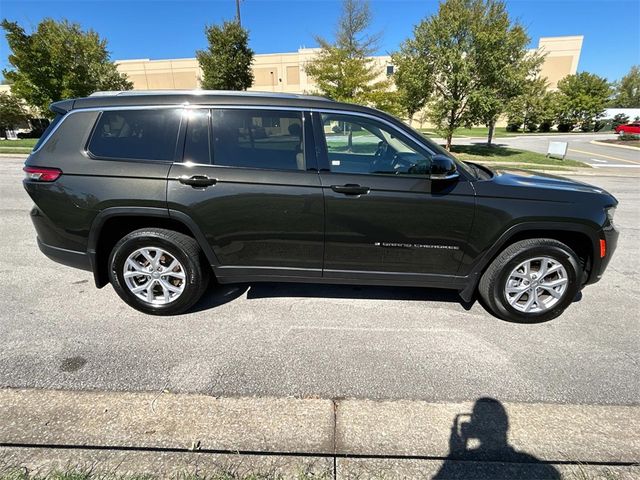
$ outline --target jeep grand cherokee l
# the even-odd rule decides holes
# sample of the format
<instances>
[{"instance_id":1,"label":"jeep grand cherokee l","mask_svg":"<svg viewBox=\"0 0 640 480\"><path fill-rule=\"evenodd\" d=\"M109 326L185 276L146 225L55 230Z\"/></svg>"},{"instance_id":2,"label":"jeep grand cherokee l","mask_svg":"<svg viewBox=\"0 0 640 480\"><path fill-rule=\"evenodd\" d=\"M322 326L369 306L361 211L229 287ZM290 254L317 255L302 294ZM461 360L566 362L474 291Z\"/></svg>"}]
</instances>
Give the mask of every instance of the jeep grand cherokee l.
<instances>
[{"instance_id":1,"label":"jeep grand cherokee l","mask_svg":"<svg viewBox=\"0 0 640 480\"><path fill-rule=\"evenodd\" d=\"M562 178L525 172L493 171L480 165L460 161L394 117L366 107L299 95L193 91L189 92L113 92L53 103L50 109L58 115L26 161L24 186L36 205L31 213L40 249L54 261L92 271L98 288L111 283L121 298L135 309L152 314L178 314L189 309L203 294L211 277L219 283L274 281L437 287L457 290L467 302L478 292L485 305L499 318L528 322L548 320L560 315L584 286L599 280L613 254L618 236L612 221L617 200L600 188Z\"/></svg>"}]
</instances>

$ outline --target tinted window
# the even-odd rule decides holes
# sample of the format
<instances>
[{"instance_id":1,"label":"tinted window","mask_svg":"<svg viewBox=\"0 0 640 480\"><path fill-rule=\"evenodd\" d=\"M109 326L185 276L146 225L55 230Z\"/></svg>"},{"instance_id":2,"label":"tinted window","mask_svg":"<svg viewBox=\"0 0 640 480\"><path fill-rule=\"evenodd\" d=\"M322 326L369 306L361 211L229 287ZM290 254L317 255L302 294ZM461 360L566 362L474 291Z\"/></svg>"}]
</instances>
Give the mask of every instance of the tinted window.
<instances>
[{"instance_id":1,"label":"tinted window","mask_svg":"<svg viewBox=\"0 0 640 480\"><path fill-rule=\"evenodd\" d=\"M43 142L47 137L60 122L65 115L57 114L55 118L51 122L44 131L34 146L33 150L37 150Z\"/></svg>"},{"instance_id":2,"label":"tinted window","mask_svg":"<svg viewBox=\"0 0 640 480\"><path fill-rule=\"evenodd\" d=\"M184 119L188 121L186 133L183 161L201 164L210 164L210 159L209 110L204 110L198 109L196 110L185 110Z\"/></svg>"},{"instance_id":3,"label":"tinted window","mask_svg":"<svg viewBox=\"0 0 640 480\"><path fill-rule=\"evenodd\" d=\"M410 145L408 140L400 136L396 130L382 123L359 116L323 114L322 117L330 167L332 172L343 173L358 173L422 175L428 175L430 167L430 157L423 154Z\"/></svg>"},{"instance_id":4,"label":"tinted window","mask_svg":"<svg viewBox=\"0 0 640 480\"><path fill-rule=\"evenodd\" d=\"M94 155L99 157L152 160L173 160L180 121L180 110L168 109L159 109L157 110L136 110L106 111L101 114L89 144L89 151Z\"/></svg>"},{"instance_id":5,"label":"tinted window","mask_svg":"<svg viewBox=\"0 0 640 480\"><path fill-rule=\"evenodd\" d=\"M293 112L258 110L241 110L225 109L212 111L213 141L213 161L215 165L255 168L295 170L306 170L303 139L302 116L301 112Z\"/></svg>"}]
</instances>

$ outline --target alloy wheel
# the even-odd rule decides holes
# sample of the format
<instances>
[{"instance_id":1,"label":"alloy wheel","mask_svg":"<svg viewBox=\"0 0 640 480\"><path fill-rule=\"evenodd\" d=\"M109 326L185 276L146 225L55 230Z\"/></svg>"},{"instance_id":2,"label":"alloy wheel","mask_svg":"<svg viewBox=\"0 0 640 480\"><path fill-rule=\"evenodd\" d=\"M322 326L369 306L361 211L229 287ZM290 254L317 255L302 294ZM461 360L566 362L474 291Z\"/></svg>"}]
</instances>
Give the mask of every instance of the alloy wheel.
<instances>
[{"instance_id":1,"label":"alloy wheel","mask_svg":"<svg viewBox=\"0 0 640 480\"><path fill-rule=\"evenodd\" d=\"M569 281L566 269L560 262L549 257L535 257L522 262L509 274L504 291L506 299L510 306L523 313L537 313L546 311L554 307L564 296L568 288Z\"/></svg>"},{"instance_id":2,"label":"alloy wheel","mask_svg":"<svg viewBox=\"0 0 640 480\"><path fill-rule=\"evenodd\" d=\"M150 304L157 305L163 305L173 302L178 299L184 290L186 277L183 265L171 254L165 250L157 247L145 247L136 250L128 256L124 264L123 275L127 288L137 297Z\"/></svg>"}]
</instances>

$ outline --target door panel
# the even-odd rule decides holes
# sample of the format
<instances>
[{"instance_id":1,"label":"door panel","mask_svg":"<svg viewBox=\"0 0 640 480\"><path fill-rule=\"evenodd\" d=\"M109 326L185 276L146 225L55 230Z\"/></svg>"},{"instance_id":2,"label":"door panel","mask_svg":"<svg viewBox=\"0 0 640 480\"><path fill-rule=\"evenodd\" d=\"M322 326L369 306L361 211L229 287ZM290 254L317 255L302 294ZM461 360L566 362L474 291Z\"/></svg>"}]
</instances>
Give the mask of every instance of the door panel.
<instances>
[{"instance_id":1,"label":"door panel","mask_svg":"<svg viewBox=\"0 0 640 480\"><path fill-rule=\"evenodd\" d=\"M361 270L389 272L442 274L453 275L457 273L473 218L474 208L473 190L468 182L462 181L440 188L428 179L387 177L383 176L338 174L322 172L321 177L325 199L326 231L325 257L324 268L328 270ZM369 194L356 196L338 193L332 190L331 186L349 184L369 187Z\"/></svg>"},{"instance_id":2,"label":"door panel","mask_svg":"<svg viewBox=\"0 0 640 480\"><path fill-rule=\"evenodd\" d=\"M269 267L315 269L318 276L322 267L323 243L323 197L317 172L274 172L213 166L176 164L171 167L168 185L168 198L169 208L179 210L191 216L203 232L222 266ZM182 176L205 176L216 180L216 184L202 189L183 184L177 179Z\"/></svg>"},{"instance_id":3,"label":"door panel","mask_svg":"<svg viewBox=\"0 0 640 480\"><path fill-rule=\"evenodd\" d=\"M220 274L228 276L275 274L279 271L292 270L282 274L321 276L324 230L324 210L323 197L314 150L305 129L311 128L310 121L304 122L302 112L292 112L227 108L213 110L210 116L209 138L198 133L205 122L201 116L191 114L185 136L185 163L177 163L172 166L169 176L167 197L169 208L183 211L198 224L219 261ZM200 163L194 163L187 152L196 152ZM196 147L190 143L207 143L207 148ZM192 123L194 135L190 135Z\"/></svg>"},{"instance_id":4,"label":"door panel","mask_svg":"<svg viewBox=\"0 0 640 480\"><path fill-rule=\"evenodd\" d=\"M457 274L474 216L474 191L469 182L462 178L452 181L431 181L425 173L429 171L432 153L420 147L419 143L389 125L370 116L346 113L314 113L314 130L320 154L321 178L325 200L325 247L324 276L344 275L335 271L357 271L451 275Z\"/></svg>"}]
</instances>

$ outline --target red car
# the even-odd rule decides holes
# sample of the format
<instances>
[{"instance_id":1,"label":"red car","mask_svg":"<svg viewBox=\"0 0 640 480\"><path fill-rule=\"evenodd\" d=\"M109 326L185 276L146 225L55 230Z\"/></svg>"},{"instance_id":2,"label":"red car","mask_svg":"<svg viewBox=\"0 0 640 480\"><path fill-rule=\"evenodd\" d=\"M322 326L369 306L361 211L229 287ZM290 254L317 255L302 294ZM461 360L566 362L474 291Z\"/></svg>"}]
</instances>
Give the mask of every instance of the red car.
<instances>
[{"instance_id":1,"label":"red car","mask_svg":"<svg viewBox=\"0 0 640 480\"><path fill-rule=\"evenodd\" d=\"M627 124L622 125L618 125L615 129L615 133L640 134L640 121L634 121L634 122Z\"/></svg>"}]
</instances>

